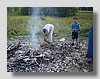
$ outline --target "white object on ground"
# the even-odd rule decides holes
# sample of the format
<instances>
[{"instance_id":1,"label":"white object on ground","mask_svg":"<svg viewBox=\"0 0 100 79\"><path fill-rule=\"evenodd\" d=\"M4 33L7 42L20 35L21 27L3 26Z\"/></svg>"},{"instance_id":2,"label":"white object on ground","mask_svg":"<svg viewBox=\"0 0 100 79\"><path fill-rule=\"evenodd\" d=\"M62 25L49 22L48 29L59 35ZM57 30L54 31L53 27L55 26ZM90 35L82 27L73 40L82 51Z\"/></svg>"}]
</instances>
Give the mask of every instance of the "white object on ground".
<instances>
[{"instance_id":1,"label":"white object on ground","mask_svg":"<svg viewBox=\"0 0 100 79\"><path fill-rule=\"evenodd\" d=\"M58 41L65 41L65 38L62 38Z\"/></svg>"}]
</instances>

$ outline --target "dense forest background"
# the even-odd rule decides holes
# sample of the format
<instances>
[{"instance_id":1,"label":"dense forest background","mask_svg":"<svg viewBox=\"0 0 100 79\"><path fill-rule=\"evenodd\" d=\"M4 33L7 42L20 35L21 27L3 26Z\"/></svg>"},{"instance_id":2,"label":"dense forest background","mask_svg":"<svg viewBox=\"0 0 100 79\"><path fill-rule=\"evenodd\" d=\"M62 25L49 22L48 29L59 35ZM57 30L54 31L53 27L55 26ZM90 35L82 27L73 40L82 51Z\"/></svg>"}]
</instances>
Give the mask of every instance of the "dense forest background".
<instances>
[{"instance_id":1,"label":"dense forest background","mask_svg":"<svg viewBox=\"0 0 100 79\"><path fill-rule=\"evenodd\" d=\"M39 15L52 16L65 17L73 16L77 14L78 12L78 10L93 11L93 8L91 7L38 7L41 9L39 11ZM7 10L7 14L10 15L32 15L33 12L36 7L8 7Z\"/></svg>"}]
</instances>

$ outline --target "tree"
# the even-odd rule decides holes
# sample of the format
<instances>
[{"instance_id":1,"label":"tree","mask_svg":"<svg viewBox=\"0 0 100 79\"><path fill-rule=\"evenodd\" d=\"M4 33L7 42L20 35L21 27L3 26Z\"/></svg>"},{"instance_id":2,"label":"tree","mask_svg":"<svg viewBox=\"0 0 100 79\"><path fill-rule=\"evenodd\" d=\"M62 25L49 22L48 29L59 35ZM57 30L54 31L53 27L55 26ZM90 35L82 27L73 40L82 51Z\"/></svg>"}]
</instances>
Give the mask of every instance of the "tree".
<instances>
[{"instance_id":1,"label":"tree","mask_svg":"<svg viewBox=\"0 0 100 79\"><path fill-rule=\"evenodd\" d=\"M80 7L79 10L84 10L89 11L93 11L93 7Z\"/></svg>"},{"instance_id":2,"label":"tree","mask_svg":"<svg viewBox=\"0 0 100 79\"><path fill-rule=\"evenodd\" d=\"M76 7L39 7L40 11L39 9L39 14L42 15L49 16L53 16L66 17L72 16L77 14L78 10L78 8ZM7 10L8 15L31 15L34 11L36 7L8 7Z\"/></svg>"}]
</instances>

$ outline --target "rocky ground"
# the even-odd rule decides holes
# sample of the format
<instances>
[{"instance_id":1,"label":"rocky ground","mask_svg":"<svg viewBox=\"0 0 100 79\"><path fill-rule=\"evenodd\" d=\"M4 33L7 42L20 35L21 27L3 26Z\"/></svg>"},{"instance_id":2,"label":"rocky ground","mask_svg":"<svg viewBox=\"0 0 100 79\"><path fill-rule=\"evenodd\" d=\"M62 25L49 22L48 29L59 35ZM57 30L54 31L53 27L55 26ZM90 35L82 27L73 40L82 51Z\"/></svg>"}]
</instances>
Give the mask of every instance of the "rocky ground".
<instances>
[{"instance_id":1,"label":"rocky ground","mask_svg":"<svg viewBox=\"0 0 100 79\"><path fill-rule=\"evenodd\" d=\"M79 42L80 41L78 46L71 46L71 37L65 37L65 41L64 38L61 42L61 37L54 36L54 42L51 44L45 45L39 42L33 45L31 44L33 43L29 42L30 40L31 39L27 36L19 36L14 39L13 38L7 41L7 71L10 72L89 72L93 71L93 63L92 59L90 59L86 58L87 50L87 38L79 38ZM34 48L36 47L37 45L37 48ZM34 45L35 47L33 47Z\"/></svg>"}]
</instances>

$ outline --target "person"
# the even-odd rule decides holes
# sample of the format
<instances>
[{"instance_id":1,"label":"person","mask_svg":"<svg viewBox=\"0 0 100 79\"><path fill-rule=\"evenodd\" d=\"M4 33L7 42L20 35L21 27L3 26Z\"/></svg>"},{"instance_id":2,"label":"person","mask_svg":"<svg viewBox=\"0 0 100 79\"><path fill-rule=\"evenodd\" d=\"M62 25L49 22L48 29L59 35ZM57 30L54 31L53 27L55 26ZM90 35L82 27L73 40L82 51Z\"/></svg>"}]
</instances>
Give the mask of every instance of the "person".
<instances>
[{"instance_id":1,"label":"person","mask_svg":"<svg viewBox=\"0 0 100 79\"><path fill-rule=\"evenodd\" d=\"M73 23L71 28L72 32L72 38L73 42L72 40L72 46L75 44L74 41L76 38L76 46L78 46L78 33L80 30L80 24L78 22L78 17L75 17L73 18L74 22L75 23Z\"/></svg>"},{"instance_id":2,"label":"person","mask_svg":"<svg viewBox=\"0 0 100 79\"><path fill-rule=\"evenodd\" d=\"M54 25L50 24L46 24L43 28L44 37L44 41L45 43L49 43L53 42L52 37L52 36L54 29Z\"/></svg>"}]
</instances>

